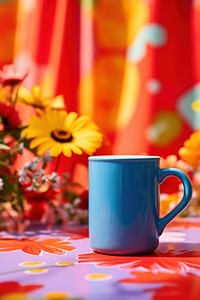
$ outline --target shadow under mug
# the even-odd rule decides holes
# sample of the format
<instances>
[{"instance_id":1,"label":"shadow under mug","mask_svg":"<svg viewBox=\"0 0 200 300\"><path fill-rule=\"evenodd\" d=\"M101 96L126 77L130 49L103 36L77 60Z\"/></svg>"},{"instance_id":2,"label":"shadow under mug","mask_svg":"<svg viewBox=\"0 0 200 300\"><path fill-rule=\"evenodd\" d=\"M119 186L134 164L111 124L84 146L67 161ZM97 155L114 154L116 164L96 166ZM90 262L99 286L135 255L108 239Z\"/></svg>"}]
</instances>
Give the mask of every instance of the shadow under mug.
<instances>
[{"instance_id":1,"label":"shadow under mug","mask_svg":"<svg viewBox=\"0 0 200 300\"><path fill-rule=\"evenodd\" d=\"M109 155L107 156L95 156L89 157L89 235L90 245L93 250L101 253L118 255L143 254L151 252L155 250L159 243L159 237L162 233L166 225L188 205L192 194L192 189L190 180L184 172L178 169L172 168L161 169L159 166L160 156L151 156ZM169 176L174 176L180 179L184 187L183 197L178 205L164 217L160 218L159 213L160 191L160 185L164 179Z\"/></svg>"}]
</instances>

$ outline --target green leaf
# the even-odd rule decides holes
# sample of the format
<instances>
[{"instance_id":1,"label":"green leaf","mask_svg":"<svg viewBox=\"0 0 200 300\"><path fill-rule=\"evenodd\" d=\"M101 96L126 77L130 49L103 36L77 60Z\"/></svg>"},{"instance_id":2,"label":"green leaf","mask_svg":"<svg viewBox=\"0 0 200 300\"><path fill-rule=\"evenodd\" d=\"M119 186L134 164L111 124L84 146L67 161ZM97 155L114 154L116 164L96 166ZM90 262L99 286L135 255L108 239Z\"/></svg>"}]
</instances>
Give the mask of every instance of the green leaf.
<instances>
[{"instance_id":1,"label":"green leaf","mask_svg":"<svg viewBox=\"0 0 200 300\"><path fill-rule=\"evenodd\" d=\"M12 149L8 146L4 144L0 144L0 149L3 150L9 150Z\"/></svg>"}]
</instances>

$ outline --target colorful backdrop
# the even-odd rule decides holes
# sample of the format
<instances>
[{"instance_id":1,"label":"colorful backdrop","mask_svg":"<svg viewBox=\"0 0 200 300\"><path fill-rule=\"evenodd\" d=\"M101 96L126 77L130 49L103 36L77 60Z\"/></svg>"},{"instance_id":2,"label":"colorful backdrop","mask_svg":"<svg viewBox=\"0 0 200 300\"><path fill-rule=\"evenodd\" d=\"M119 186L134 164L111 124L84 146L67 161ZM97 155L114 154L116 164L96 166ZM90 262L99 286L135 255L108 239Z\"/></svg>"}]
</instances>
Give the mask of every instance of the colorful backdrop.
<instances>
[{"instance_id":1,"label":"colorful backdrop","mask_svg":"<svg viewBox=\"0 0 200 300\"><path fill-rule=\"evenodd\" d=\"M200 97L200 38L200 0L188 0L79 0L5 0L0 2L0 67L7 63L15 62L19 66L28 66L31 71L25 85L41 84L46 94L64 94L68 111L77 111L82 114L89 114L98 124L107 135L112 143L114 153L133 154L145 153L166 156L170 154L175 154L189 136L194 126L193 121L194 117L191 108L191 103Z\"/></svg>"}]
</instances>

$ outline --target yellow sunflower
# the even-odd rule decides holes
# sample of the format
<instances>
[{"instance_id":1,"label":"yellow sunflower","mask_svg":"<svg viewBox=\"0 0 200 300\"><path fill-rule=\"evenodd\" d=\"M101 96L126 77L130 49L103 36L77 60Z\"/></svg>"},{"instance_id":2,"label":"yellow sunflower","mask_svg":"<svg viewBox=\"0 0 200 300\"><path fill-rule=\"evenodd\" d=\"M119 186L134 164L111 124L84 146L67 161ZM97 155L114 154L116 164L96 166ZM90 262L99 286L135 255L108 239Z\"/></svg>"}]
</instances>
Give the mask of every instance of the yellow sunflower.
<instances>
[{"instance_id":1,"label":"yellow sunflower","mask_svg":"<svg viewBox=\"0 0 200 300\"><path fill-rule=\"evenodd\" d=\"M62 109L65 107L64 100L63 96L61 95L54 97L55 98L44 96L42 93L42 91L40 87L36 85L32 87L32 92L31 92L22 86L19 88L18 95L18 101L22 102L29 105L34 106L38 108L44 108L49 107L57 109Z\"/></svg>"},{"instance_id":2,"label":"yellow sunflower","mask_svg":"<svg viewBox=\"0 0 200 300\"><path fill-rule=\"evenodd\" d=\"M72 112L68 113L63 110L56 110L47 108L47 109L43 111L39 110L39 115L33 115L30 120L27 127L22 132L22 136L24 136L28 139L32 139L30 146L31 149L37 147L37 155L44 155L49 149L51 156L56 157L62 153L69 158L73 153L81 155L83 152L91 156L102 144L103 136L98 127L95 123L90 120L88 116L78 116L77 112Z\"/></svg>"},{"instance_id":3,"label":"yellow sunflower","mask_svg":"<svg viewBox=\"0 0 200 300\"><path fill-rule=\"evenodd\" d=\"M189 139L185 141L184 146L185 147L180 148L179 153L180 156L182 160L186 162L191 166L195 168L199 165L200 161L200 130L198 130L191 134L191 135Z\"/></svg>"}]
</instances>

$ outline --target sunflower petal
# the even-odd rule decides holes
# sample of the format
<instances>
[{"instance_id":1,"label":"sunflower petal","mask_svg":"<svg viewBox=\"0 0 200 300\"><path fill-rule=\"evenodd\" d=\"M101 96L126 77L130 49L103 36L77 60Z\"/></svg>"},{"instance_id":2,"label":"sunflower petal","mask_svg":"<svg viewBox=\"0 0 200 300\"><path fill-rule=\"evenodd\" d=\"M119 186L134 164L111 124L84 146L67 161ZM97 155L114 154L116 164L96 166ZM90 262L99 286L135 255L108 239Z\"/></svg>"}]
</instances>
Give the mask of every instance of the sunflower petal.
<instances>
[{"instance_id":1,"label":"sunflower petal","mask_svg":"<svg viewBox=\"0 0 200 300\"><path fill-rule=\"evenodd\" d=\"M70 148L67 143L63 145L63 154L68 157L71 157L72 156L72 152Z\"/></svg>"},{"instance_id":2,"label":"sunflower petal","mask_svg":"<svg viewBox=\"0 0 200 300\"><path fill-rule=\"evenodd\" d=\"M63 144L59 143L55 143L55 141L50 150L50 155L54 157L56 157L60 155L62 153L63 149Z\"/></svg>"},{"instance_id":3,"label":"sunflower petal","mask_svg":"<svg viewBox=\"0 0 200 300\"><path fill-rule=\"evenodd\" d=\"M74 132L80 129L85 127L86 126L87 126L90 121L90 120L88 116L82 116L77 119L76 120L73 125L72 125L70 129L74 131Z\"/></svg>"},{"instance_id":4,"label":"sunflower petal","mask_svg":"<svg viewBox=\"0 0 200 300\"><path fill-rule=\"evenodd\" d=\"M37 85L36 85L32 87L32 92L35 98L40 99L41 97L41 92L42 94L41 89L41 87Z\"/></svg>"},{"instance_id":5,"label":"sunflower petal","mask_svg":"<svg viewBox=\"0 0 200 300\"><path fill-rule=\"evenodd\" d=\"M48 137L44 136L46 137L39 137L32 140L30 144L30 148L32 149L43 143L44 143L52 140L50 139L52 138Z\"/></svg>"},{"instance_id":6,"label":"sunflower petal","mask_svg":"<svg viewBox=\"0 0 200 300\"><path fill-rule=\"evenodd\" d=\"M20 86L18 93L18 100L26 104L32 105L34 102L33 96L32 95L29 90L22 86Z\"/></svg>"},{"instance_id":7,"label":"sunflower petal","mask_svg":"<svg viewBox=\"0 0 200 300\"><path fill-rule=\"evenodd\" d=\"M70 112L67 116L67 117L65 121L65 128L70 131L74 130L71 128L73 125L78 116L79 115L75 112Z\"/></svg>"},{"instance_id":8,"label":"sunflower petal","mask_svg":"<svg viewBox=\"0 0 200 300\"><path fill-rule=\"evenodd\" d=\"M84 152L80 149L82 148L77 147L74 143L70 143L69 146L72 151L76 154L80 155Z\"/></svg>"},{"instance_id":9,"label":"sunflower petal","mask_svg":"<svg viewBox=\"0 0 200 300\"><path fill-rule=\"evenodd\" d=\"M37 153L39 156L43 155L49 150L51 150L52 146L54 143L54 141L48 141L50 142L43 143L39 145L37 149Z\"/></svg>"}]
</instances>

